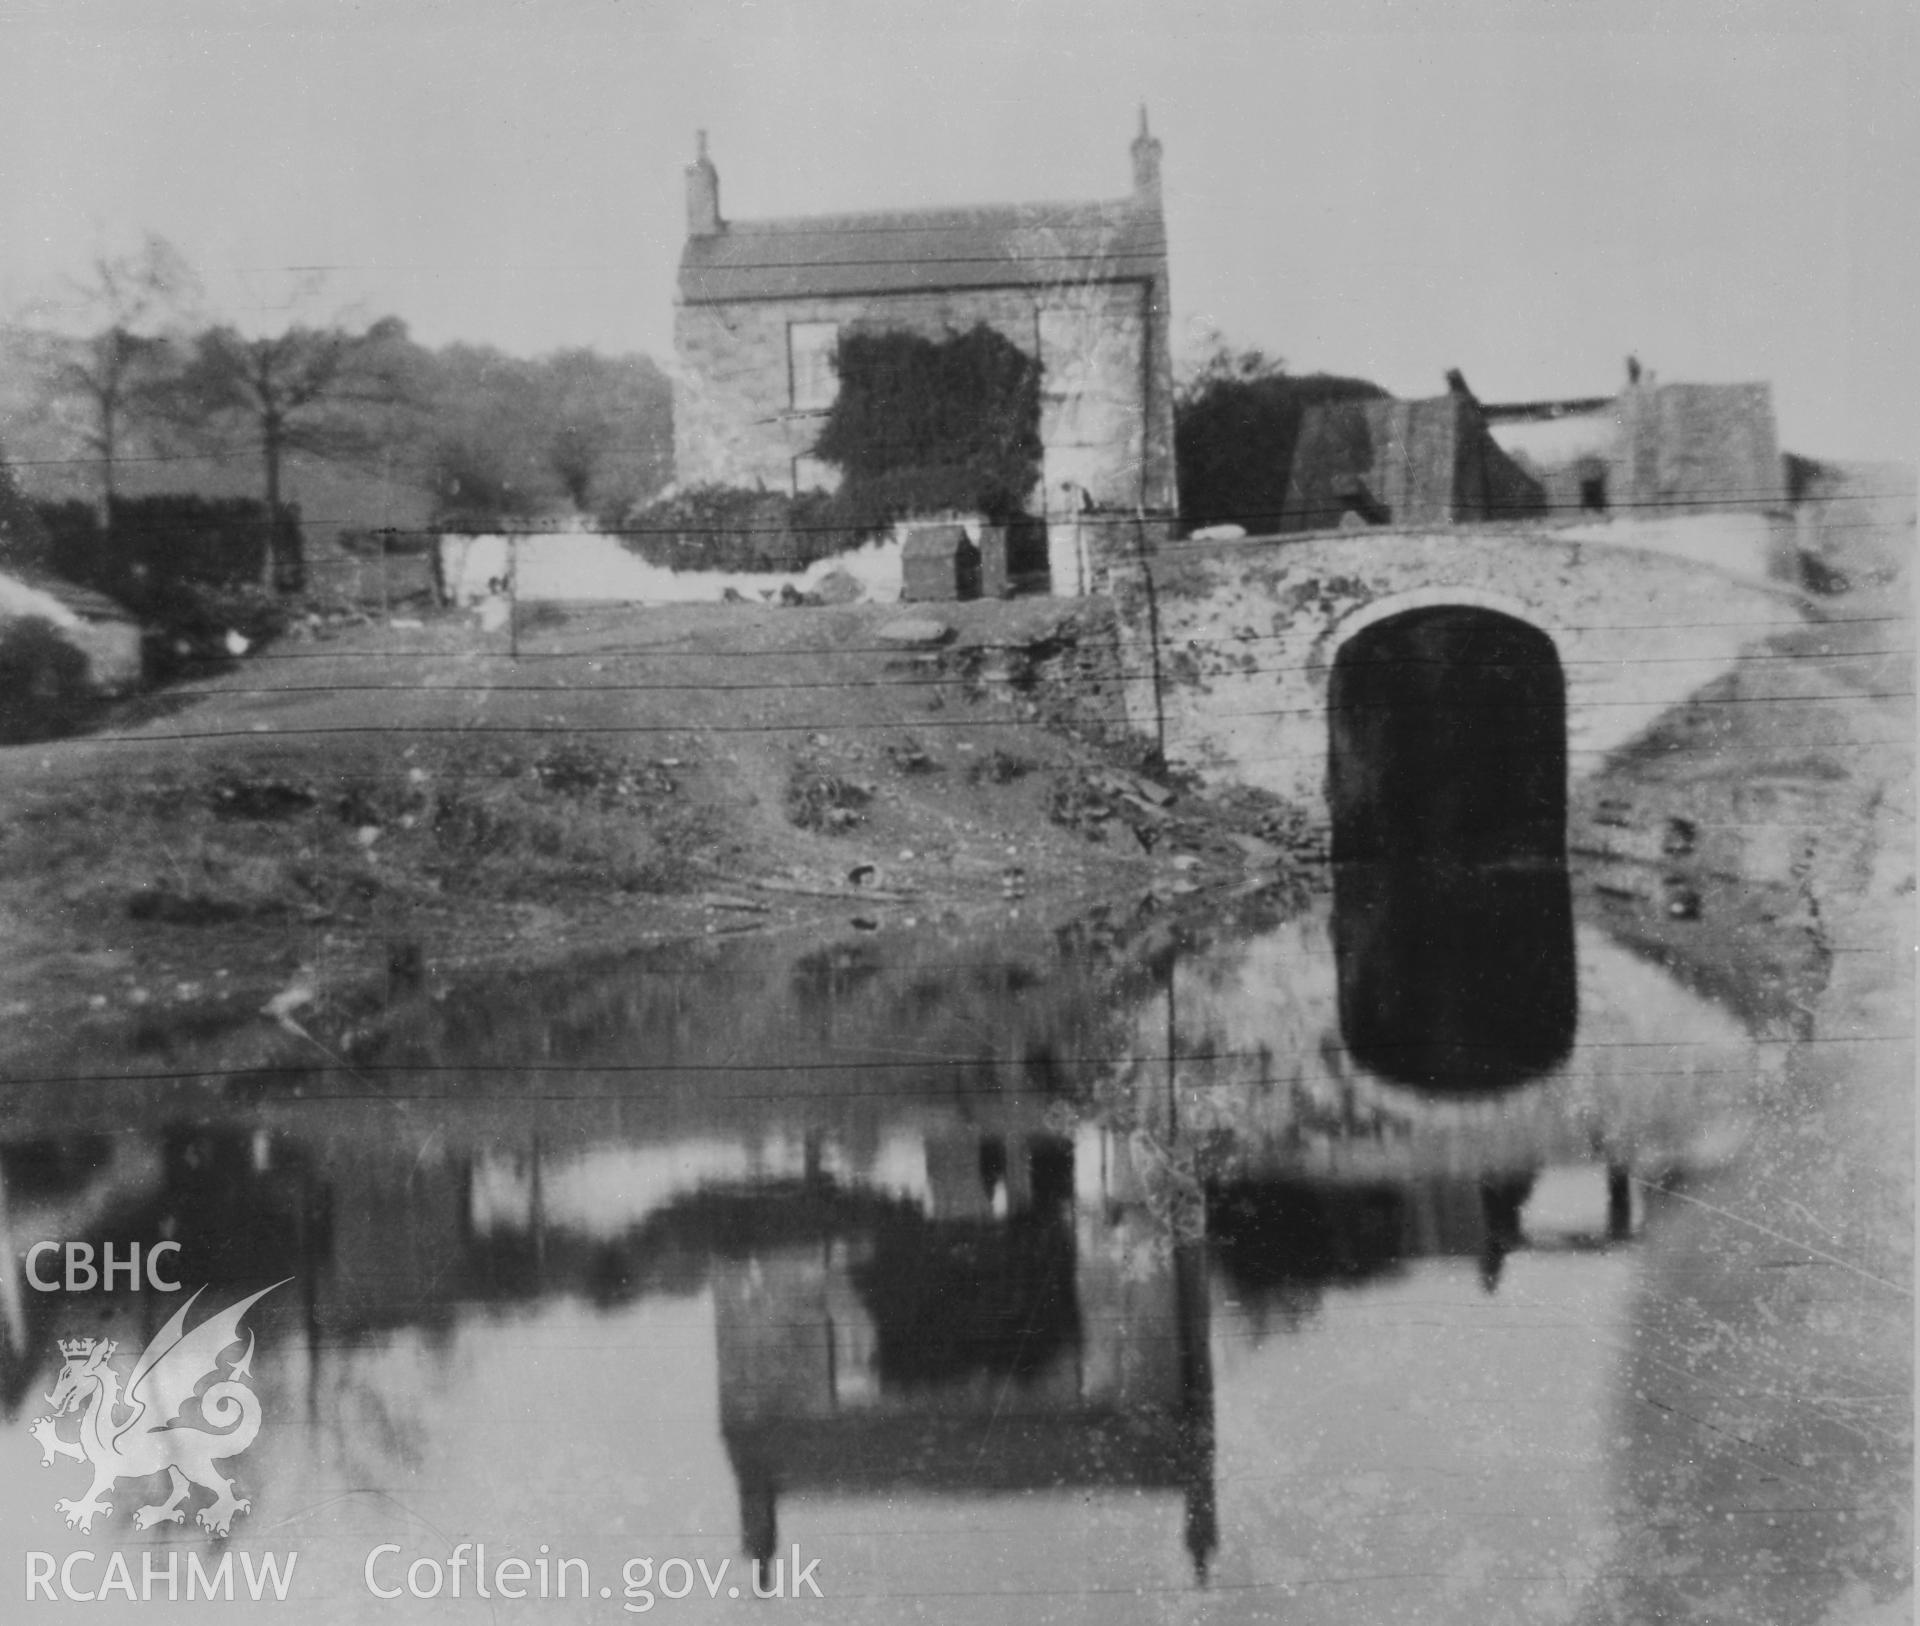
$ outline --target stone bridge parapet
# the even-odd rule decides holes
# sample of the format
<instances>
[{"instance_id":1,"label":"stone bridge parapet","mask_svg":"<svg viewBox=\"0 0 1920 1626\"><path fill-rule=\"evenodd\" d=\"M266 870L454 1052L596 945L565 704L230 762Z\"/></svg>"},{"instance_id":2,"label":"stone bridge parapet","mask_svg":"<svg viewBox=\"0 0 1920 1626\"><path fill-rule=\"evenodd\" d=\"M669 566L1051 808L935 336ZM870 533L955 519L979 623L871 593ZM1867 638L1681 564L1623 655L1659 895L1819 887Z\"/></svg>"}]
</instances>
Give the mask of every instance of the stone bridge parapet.
<instances>
[{"instance_id":1,"label":"stone bridge parapet","mask_svg":"<svg viewBox=\"0 0 1920 1626\"><path fill-rule=\"evenodd\" d=\"M1729 671L1743 649L1815 618L1800 592L1657 546L1633 546L1630 527L1616 527L1621 540L1573 539L1551 528L1509 524L1421 529L1382 529L1205 543L1171 542L1149 561L1114 565L1110 579L1118 610L1129 726L1160 740L1169 765L1197 770L1209 782L1239 782L1274 791L1325 819L1329 681L1339 648L1359 631L1404 612L1439 606L1472 606L1514 617L1550 635L1566 680L1569 776L1576 783L1671 708Z\"/></svg>"}]
</instances>

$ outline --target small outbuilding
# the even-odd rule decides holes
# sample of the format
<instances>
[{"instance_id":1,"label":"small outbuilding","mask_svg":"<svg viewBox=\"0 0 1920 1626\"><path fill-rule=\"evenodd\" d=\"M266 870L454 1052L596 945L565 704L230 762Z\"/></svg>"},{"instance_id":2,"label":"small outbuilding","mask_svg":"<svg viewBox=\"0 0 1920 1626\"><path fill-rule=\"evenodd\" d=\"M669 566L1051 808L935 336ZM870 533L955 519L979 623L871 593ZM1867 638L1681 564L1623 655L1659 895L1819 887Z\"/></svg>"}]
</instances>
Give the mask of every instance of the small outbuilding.
<instances>
[{"instance_id":1,"label":"small outbuilding","mask_svg":"<svg viewBox=\"0 0 1920 1626\"><path fill-rule=\"evenodd\" d=\"M950 522L906 526L902 546L902 600L921 602L973 599L981 595L981 554L962 524Z\"/></svg>"},{"instance_id":2,"label":"small outbuilding","mask_svg":"<svg viewBox=\"0 0 1920 1626\"><path fill-rule=\"evenodd\" d=\"M142 679L142 628L130 610L102 593L34 568L14 568L0 575L0 626L32 622L45 629L47 638L74 651L72 679L84 693L118 696L138 688Z\"/></svg>"}]
</instances>

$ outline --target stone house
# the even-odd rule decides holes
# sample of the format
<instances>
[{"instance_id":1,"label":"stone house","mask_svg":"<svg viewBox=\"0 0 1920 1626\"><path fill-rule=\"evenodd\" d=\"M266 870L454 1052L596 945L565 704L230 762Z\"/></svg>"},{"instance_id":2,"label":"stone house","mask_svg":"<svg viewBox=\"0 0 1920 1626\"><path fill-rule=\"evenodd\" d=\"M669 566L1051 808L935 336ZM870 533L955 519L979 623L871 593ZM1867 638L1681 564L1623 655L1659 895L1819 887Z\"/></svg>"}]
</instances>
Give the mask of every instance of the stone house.
<instances>
[{"instance_id":1,"label":"stone house","mask_svg":"<svg viewBox=\"0 0 1920 1626\"><path fill-rule=\"evenodd\" d=\"M678 273L674 426L677 481L798 491L832 488L838 472L811 455L838 388L832 361L841 335L851 330L903 330L934 340L983 324L1041 362L1042 475L1027 510L1037 518L1063 518L1092 510L1165 517L1176 511L1167 249L1161 198L1161 143L1148 132L1144 110L1132 148L1131 194L1112 201L887 211L849 215L733 221L721 214L718 173L701 134L698 158L687 172L688 236Z\"/></svg>"}]
</instances>

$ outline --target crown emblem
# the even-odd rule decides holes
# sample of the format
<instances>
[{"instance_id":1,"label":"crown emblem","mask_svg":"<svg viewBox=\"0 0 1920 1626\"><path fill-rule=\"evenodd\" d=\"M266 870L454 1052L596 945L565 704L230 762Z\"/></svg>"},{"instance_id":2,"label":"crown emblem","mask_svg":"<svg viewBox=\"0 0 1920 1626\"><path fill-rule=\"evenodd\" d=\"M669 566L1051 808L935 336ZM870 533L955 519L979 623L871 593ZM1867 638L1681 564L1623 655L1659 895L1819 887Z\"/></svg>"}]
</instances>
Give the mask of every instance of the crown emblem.
<instances>
[{"instance_id":1,"label":"crown emblem","mask_svg":"<svg viewBox=\"0 0 1920 1626\"><path fill-rule=\"evenodd\" d=\"M90 1337L59 1341L59 1347L64 1357L75 1358L90 1355L95 1348L96 1340Z\"/></svg>"}]
</instances>

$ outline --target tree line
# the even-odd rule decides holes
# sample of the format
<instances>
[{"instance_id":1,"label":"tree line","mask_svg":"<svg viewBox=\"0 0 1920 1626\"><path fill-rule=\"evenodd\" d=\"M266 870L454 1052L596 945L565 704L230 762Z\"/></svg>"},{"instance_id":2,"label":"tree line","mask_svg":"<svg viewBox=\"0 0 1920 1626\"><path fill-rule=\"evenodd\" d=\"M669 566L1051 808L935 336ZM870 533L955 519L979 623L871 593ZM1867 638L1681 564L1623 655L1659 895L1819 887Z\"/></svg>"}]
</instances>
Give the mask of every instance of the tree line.
<instances>
[{"instance_id":1,"label":"tree line","mask_svg":"<svg viewBox=\"0 0 1920 1626\"><path fill-rule=\"evenodd\" d=\"M299 584L300 529L286 523L290 469L325 464L380 471L423 497L430 525L485 529L563 514L616 524L671 478L671 390L663 371L644 356L610 357L579 348L528 359L477 345L421 346L399 319L294 321L264 334L196 320L200 287L189 265L161 238L149 236L133 253L101 257L72 288L73 303L94 325L79 333L25 323L10 324L5 352L25 378L32 411L89 474L89 493L108 545L134 466L143 492L156 489L150 466L176 461L185 470L208 460L252 462L260 507L260 584L271 589Z\"/></svg>"}]
</instances>

